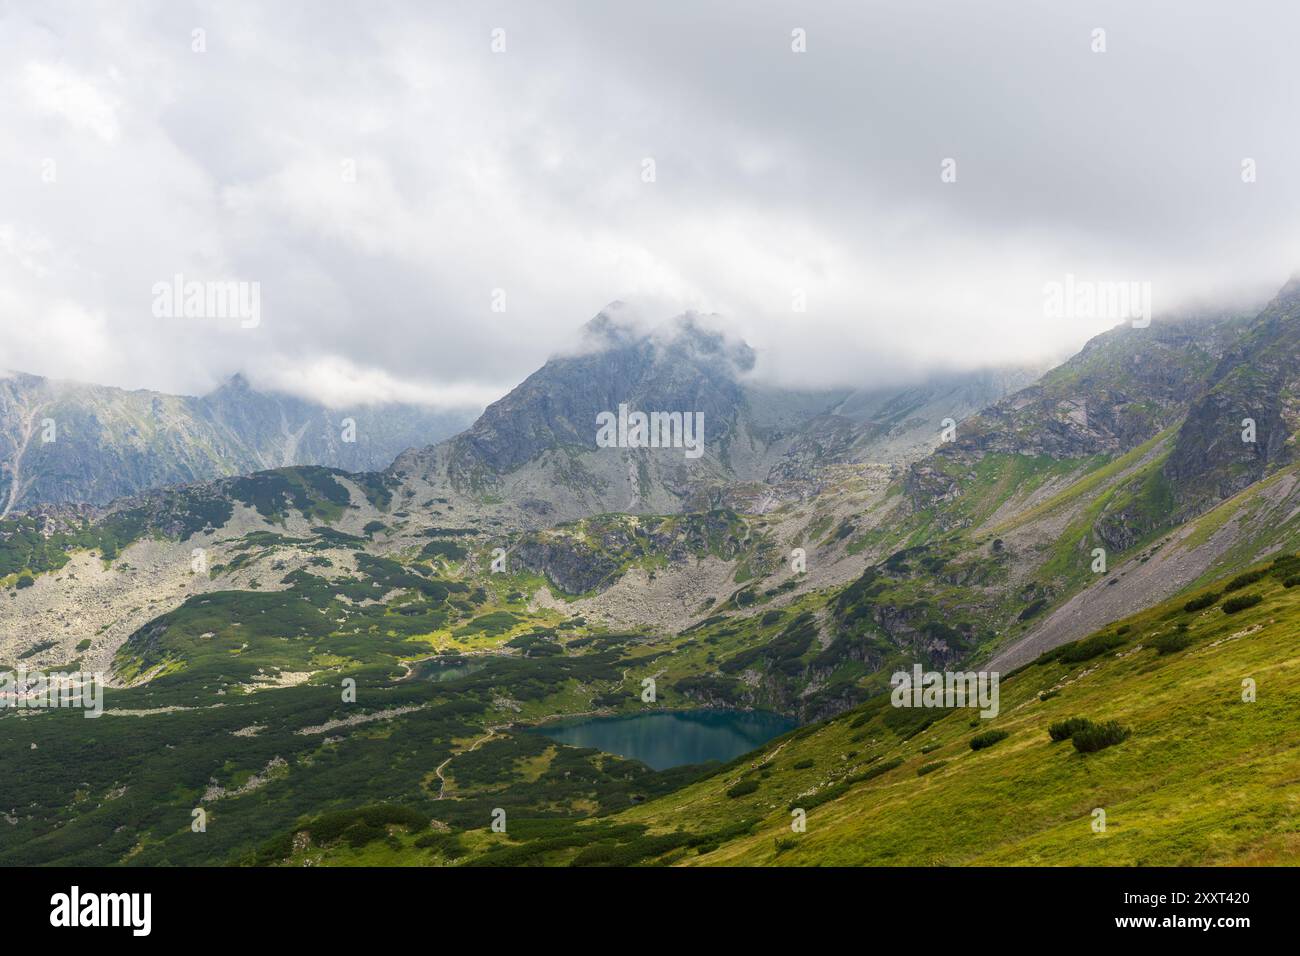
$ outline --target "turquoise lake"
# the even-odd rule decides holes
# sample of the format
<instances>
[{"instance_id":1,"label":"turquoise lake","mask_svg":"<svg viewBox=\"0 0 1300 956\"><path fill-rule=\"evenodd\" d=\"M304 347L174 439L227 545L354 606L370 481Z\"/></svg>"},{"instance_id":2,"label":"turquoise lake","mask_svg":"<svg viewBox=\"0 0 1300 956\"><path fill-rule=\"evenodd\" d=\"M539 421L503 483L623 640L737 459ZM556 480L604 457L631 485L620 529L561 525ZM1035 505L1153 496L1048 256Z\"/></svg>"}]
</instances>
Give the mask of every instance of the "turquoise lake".
<instances>
[{"instance_id":1,"label":"turquoise lake","mask_svg":"<svg viewBox=\"0 0 1300 956\"><path fill-rule=\"evenodd\" d=\"M530 730L557 742L577 747L591 748L640 761L656 770L711 761L726 762L796 727L797 721L779 714L759 711L700 710L683 712L663 711L636 715L594 718L577 722L550 724Z\"/></svg>"}]
</instances>

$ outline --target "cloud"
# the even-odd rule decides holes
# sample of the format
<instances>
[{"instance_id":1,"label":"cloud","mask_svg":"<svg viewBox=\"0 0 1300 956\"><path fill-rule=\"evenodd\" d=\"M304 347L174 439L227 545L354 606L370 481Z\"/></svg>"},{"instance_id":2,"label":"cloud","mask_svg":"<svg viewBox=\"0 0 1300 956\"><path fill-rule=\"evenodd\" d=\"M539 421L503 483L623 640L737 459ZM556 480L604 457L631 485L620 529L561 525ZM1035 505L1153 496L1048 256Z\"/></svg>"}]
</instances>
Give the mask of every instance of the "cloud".
<instances>
[{"instance_id":1,"label":"cloud","mask_svg":"<svg viewBox=\"0 0 1300 956\"><path fill-rule=\"evenodd\" d=\"M1043 285L1065 277L1149 281L1157 317L1199 302L1262 300L1300 264L1300 179L1289 173L1300 142L1290 103L1299 68L1290 49L1300 10L1244 0L1230 19L1212 0L1141 5L1104 0L1084 8L994 0L975 6L737 3L594 4L560 0L428 7L414 2L359 7L343 2L51 5L7 15L0 56L0 366L114 384L199 394L239 369L317 397L413 395L433 404L490 398L566 346L607 301L625 299L653 324L686 310L721 314L756 348L759 376L788 384L885 385L923 376L931 369L1056 359L1114 322L1053 319L1044 313ZM150 288L176 275L260 282L264 321L253 331L202 321L159 321L150 314ZM807 53L791 52L792 28L807 30ZM88 336L36 332L83 323ZM506 52L492 53L492 29L505 29ZM1096 27L1106 28L1107 52L1090 49ZM194 28L205 29L206 53L191 49ZM1242 160L1255 161L1257 181L1242 182ZM955 160L956 182L942 181L941 163Z\"/></svg>"},{"instance_id":2,"label":"cloud","mask_svg":"<svg viewBox=\"0 0 1300 956\"><path fill-rule=\"evenodd\" d=\"M119 99L107 90L106 86L118 77L115 70L98 81L79 75L62 64L52 63L28 62L23 71L23 86L29 106L38 114L57 116L76 128L89 131L103 141L110 142L117 138L119 131L118 110L121 104Z\"/></svg>"},{"instance_id":3,"label":"cloud","mask_svg":"<svg viewBox=\"0 0 1300 956\"><path fill-rule=\"evenodd\" d=\"M275 365L255 367L249 376L255 387L313 398L333 408L396 403L414 404L446 409L481 409L501 395L507 388L499 385L480 385L462 382L443 385L400 380L380 369L360 367L340 356L323 356L291 366Z\"/></svg>"}]
</instances>

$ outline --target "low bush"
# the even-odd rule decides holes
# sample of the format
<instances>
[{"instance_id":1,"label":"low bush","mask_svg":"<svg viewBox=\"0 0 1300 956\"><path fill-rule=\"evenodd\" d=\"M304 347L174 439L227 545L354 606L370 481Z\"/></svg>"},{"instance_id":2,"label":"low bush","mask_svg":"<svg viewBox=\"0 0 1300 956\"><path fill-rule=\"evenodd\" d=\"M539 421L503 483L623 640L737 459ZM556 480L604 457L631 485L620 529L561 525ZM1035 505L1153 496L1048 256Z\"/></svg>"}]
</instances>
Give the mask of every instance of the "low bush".
<instances>
[{"instance_id":1,"label":"low bush","mask_svg":"<svg viewBox=\"0 0 1300 956\"><path fill-rule=\"evenodd\" d=\"M283 833L264 842L256 852L255 858L257 865L268 866L283 861L291 855L293 848L293 833Z\"/></svg>"},{"instance_id":2,"label":"low bush","mask_svg":"<svg viewBox=\"0 0 1300 956\"><path fill-rule=\"evenodd\" d=\"M1088 722L1086 726L1075 731L1071 739L1076 750L1081 753L1092 753L1120 743L1127 739L1131 733L1129 729L1121 726L1118 722L1112 721L1102 724Z\"/></svg>"},{"instance_id":3,"label":"low bush","mask_svg":"<svg viewBox=\"0 0 1300 956\"><path fill-rule=\"evenodd\" d=\"M1206 609L1214 605L1218 600L1220 596L1218 592L1209 592L1185 603L1183 609L1187 612L1194 612Z\"/></svg>"},{"instance_id":4,"label":"low bush","mask_svg":"<svg viewBox=\"0 0 1300 956\"><path fill-rule=\"evenodd\" d=\"M733 799L756 792L759 788L759 780L751 779L743 780L733 786L725 792L728 797Z\"/></svg>"},{"instance_id":5,"label":"low bush","mask_svg":"<svg viewBox=\"0 0 1300 956\"><path fill-rule=\"evenodd\" d=\"M1249 595L1244 595L1226 600L1221 607L1225 614L1233 614L1259 604L1263 600L1260 594L1251 594Z\"/></svg>"},{"instance_id":6,"label":"low bush","mask_svg":"<svg viewBox=\"0 0 1300 956\"><path fill-rule=\"evenodd\" d=\"M924 776L941 768L946 765L947 761L935 761L937 762L928 763L922 766L917 769L917 776Z\"/></svg>"},{"instance_id":7,"label":"low bush","mask_svg":"<svg viewBox=\"0 0 1300 956\"><path fill-rule=\"evenodd\" d=\"M433 831L417 838L414 842L414 846L425 849L430 849L447 859L457 859L466 855L468 851L461 841L459 834L447 831Z\"/></svg>"},{"instance_id":8,"label":"low bush","mask_svg":"<svg viewBox=\"0 0 1300 956\"><path fill-rule=\"evenodd\" d=\"M1054 722L1048 728L1049 735L1052 741L1057 742L1069 739L1079 730L1091 725L1090 721L1082 717L1072 717L1066 720Z\"/></svg>"},{"instance_id":9,"label":"low bush","mask_svg":"<svg viewBox=\"0 0 1300 956\"><path fill-rule=\"evenodd\" d=\"M975 751L988 748L994 745L1009 736L1008 732L1003 730L991 730L984 733L977 735L970 740L970 748Z\"/></svg>"},{"instance_id":10,"label":"low bush","mask_svg":"<svg viewBox=\"0 0 1300 956\"><path fill-rule=\"evenodd\" d=\"M1182 632L1175 632L1161 635L1154 640L1153 644L1159 655L1165 655L1182 651L1191 644L1191 638L1189 634Z\"/></svg>"},{"instance_id":11,"label":"low bush","mask_svg":"<svg viewBox=\"0 0 1300 956\"><path fill-rule=\"evenodd\" d=\"M381 804L325 814L317 818L305 827L310 833L313 842L319 845L326 845L343 837L351 846L358 848L387 835L387 825L400 825L413 832L419 832L428 826L428 818L413 808Z\"/></svg>"},{"instance_id":12,"label":"low bush","mask_svg":"<svg viewBox=\"0 0 1300 956\"><path fill-rule=\"evenodd\" d=\"M1099 634L1088 638L1065 644L1058 648L1056 654L1057 659L1066 664L1080 663L1094 658L1126 642L1124 637L1114 634Z\"/></svg>"},{"instance_id":13,"label":"low bush","mask_svg":"<svg viewBox=\"0 0 1300 956\"><path fill-rule=\"evenodd\" d=\"M1236 591L1255 583L1264 577L1267 572L1263 569L1243 573L1233 578L1225 587L1225 593Z\"/></svg>"}]
</instances>

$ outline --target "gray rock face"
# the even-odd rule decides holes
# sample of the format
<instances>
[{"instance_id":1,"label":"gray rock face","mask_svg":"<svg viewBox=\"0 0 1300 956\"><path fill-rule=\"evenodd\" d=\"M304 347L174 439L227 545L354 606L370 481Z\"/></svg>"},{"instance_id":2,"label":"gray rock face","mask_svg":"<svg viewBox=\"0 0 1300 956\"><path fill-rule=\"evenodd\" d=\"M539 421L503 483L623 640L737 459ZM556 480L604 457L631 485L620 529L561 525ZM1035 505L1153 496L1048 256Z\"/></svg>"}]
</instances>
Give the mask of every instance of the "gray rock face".
<instances>
[{"instance_id":1,"label":"gray rock face","mask_svg":"<svg viewBox=\"0 0 1300 956\"><path fill-rule=\"evenodd\" d=\"M633 328L616 303L587 324L582 344L574 353L556 356L483 414L470 429L436 449L426 449L399 458L392 471L497 499L550 502L552 515L566 520L604 512L651 514L719 506L738 481L782 486L784 498L797 485L815 493L820 468L831 463L912 461L937 444L942 418L962 419L1032 379L1037 372L1025 369L940 376L922 385L903 388L795 390L757 383L748 373L755 367L753 349L711 326L709 319L689 313L647 333ZM699 458L685 457L681 448L599 447L596 424L601 413L617 414L621 405L638 412L702 413L705 445Z\"/></svg>"},{"instance_id":2,"label":"gray rock face","mask_svg":"<svg viewBox=\"0 0 1300 956\"><path fill-rule=\"evenodd\" d=\"M542 541L527 539L518 544L513 556L516 563L525 570L544 575L553 585L570 594L581 594L595 590L608 583L620 570L619 564L606 555L588 547L582 547L567 541Z\"/></svg>"},{"instance_id":3,"label":"gray rock face","mask_svg":"<svg viewBox=\"0 0 1300 956\"><path fill-rule=\"evenodd\" d=\"M332 410L292 396L257 392L239 375L209 395L200 398L53 381L35 375L0 374L0 515L51 503L104 503L150 489L295 464L318 464L358 471L384 468L404 449L442 439L465 425L469 413L445 413L403 404ZM344 418L355 421L355 441L344 441Z\"/></svg>"},{"instance_id":4,"label":"gray rock face","mask_svg":"<svg viewBox=\"0 0 1300 956\"><path fill-rule=\"evenodd\" d=\"M1218 362L1202 395L1191 406L1164 469L1165 477L1175 486L1181 516L1193 515L1262 479L1271 469L1295 460L1294 437L1300 429L1300 277L1289 281Z\"/></svg>"},{"instance_id":5,"label":"gray rock face","mask_svg":"<svg viewBox=\"0 0 1300 956\"><path fill-rule=\"evenodd\" d=\"M452 441L452 475L462 480L507 473L553 449L569 447L596 451L597 416L605 412L617 413L621 404L634 411L703 412L706 445L717 447L732 437L745 406L745 394L736 377L754 366L753 350L705 327L696 315L684 315L660 336L640 336L616 322L617 309L613 305L586 325L581 354L553 358L498 402L492 404L469 430Z\"/></svg>"},{"instance_id":6,"label":"gray rock face","mask_svg":"<svg viewBox=\"0 0 1300 956\"><path fill-rule=\"evenodd\" d=\"M570 594L580 594L608 587L630 567L640 562L678 564L711 555L730 562L747 553L753 566L768 569L775 563L770 553L770 543L755 537L747 520L730 510L721 509L687 514L639 519L621 515L604 515L547 530L525 534L512 550L511 564L547 578L551 584Z\"/></svg>"},{"instance_id":7,"label":"gray rock face","mask_svg":"<svg viewBox=\"0 0 1300 956\"><path fill-rule=\"evenodd\" d=\"M1216 315L1153 323L1147 328L1120 327L1093 338L1079 353L1035 383L999 401L961 425L954 442L940 446L934 457L913 464L908 477L908 489L919 506L946 498L955 489L955 475L991 453L1074 459L1125 453L1180 422L1214 382L1216 370L1250 326L1250 317Z\"/></svg>"}]
</instances>

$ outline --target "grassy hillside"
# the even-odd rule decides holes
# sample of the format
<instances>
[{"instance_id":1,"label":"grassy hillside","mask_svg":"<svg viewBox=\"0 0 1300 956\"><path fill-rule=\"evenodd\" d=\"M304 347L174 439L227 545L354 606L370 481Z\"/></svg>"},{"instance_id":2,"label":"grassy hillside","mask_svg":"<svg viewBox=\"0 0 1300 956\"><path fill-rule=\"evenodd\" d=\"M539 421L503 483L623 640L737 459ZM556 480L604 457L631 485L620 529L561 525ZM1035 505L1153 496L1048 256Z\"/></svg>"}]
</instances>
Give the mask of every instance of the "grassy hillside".
<instances>
[{"instance_id":1,"label":"grassy hillside","mask_svg":"<svg viewBox=\"0 0 1300 956\"><path fill-rule=\"evenodd\" d=\"M1069 865L1279 864L1300 862L1300 739L1295 732L1300 703L1300 593L1297 560L1286 558L1192 596L1205 599L1188 611L1189 598L1167 602L1062 648L1002 680L999 716L981 721L973 710L895 709L884 695L830 721L802 728L678 791L596 822L516 826L507 836L482 830L456 835L456 862L880 865L1032 864ZM1119 724L1129 735L1110 747L1087 753L1048 734L1051 725L1078 717ZM453 859L396 830L382 852L386 861L433 864ZM350 847L317 846L304 836L299 851L322 863L362 862ZM992 729L1008 736L976 751L970 741ZM791 832L794 808L807 811L807 832ZM1243 680L1254 681L1257 700L1243 701ZM1105 811L1105 832L1092 828L1096 809Z\"/></svg>"},{"instance_id":2,"label":"grassy hillside","mask_svg":"<svg viewBox=\"0 0 1300 956\"><path fill-rule=\"evenodd\" d=\"M1300 859L1300 739L1295 732L1300 703L1299 591L1283 586L1295 567L1285 563L1257 583L1233 592L1263 598L1256 606L1229 615L1220 602L1200 611L1184 611L1185 599L1167 602L1087 640L1050 653L1001 683L1001 713L992 720L974 720L971 710L946 714L920 732L897 717L902 711L877 704L775 743L743 765L623 816L655 827L700 826L746 814L762 818L754 833L691 861L708 863L859 864L1055 864L1148 865L1294 862ZM1097 753L1081 754L1067 742L1051 742L1048 727L1073 716L1120 723L1132 731L1130 739ZM901 765L810 810L806 834L790 833L790 807L816 803L843 779L898 759ZM970 738L992 728L1010 735L989 749L971 750ZM726 793L744 778L760 781L755 793L733 799ZM1106 810L1106 833L1092 832L1093 809ZM1243 702L1242 680L1255 680L1258 700ZM922 776L917 771L933 763L943 764Z\"/></svg>"}]
</instances>

